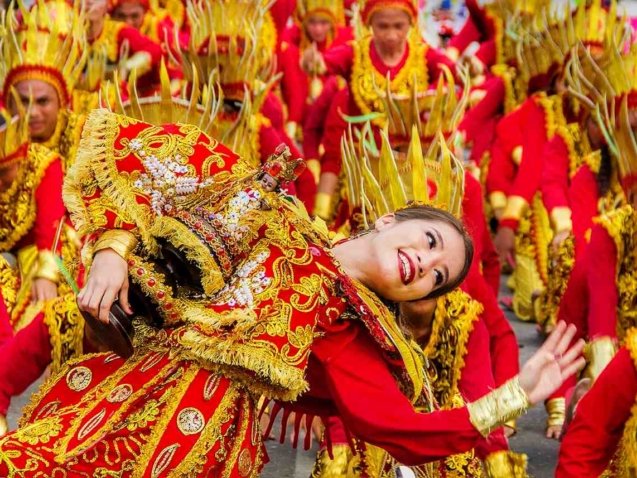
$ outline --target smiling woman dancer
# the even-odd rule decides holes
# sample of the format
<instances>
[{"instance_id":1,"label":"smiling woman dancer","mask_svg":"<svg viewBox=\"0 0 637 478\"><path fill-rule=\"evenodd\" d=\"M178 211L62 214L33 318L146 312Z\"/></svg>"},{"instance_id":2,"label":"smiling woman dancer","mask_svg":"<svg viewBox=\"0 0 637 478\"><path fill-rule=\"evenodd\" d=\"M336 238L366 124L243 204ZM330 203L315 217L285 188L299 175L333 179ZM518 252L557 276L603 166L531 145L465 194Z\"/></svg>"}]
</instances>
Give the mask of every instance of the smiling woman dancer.
<instances>
[{"instance_id":1,"label":"smiling woman dancer","mask_svg":"<svg viewBox=\"0 0 637 478\"><path fill-rule=\"evenodd\" d=\"M287 410L325 417L338 413L353 435L383 448L404 464L419 464L472 448L481 436L545 398L582 365L581 344L567 350L574 331L561 324L515 378L467 407L428 413L415 412L414 405L429 407L420 350L403 336L390 309L395 302L441 295L462 281L472 257L472 247L462 226L450 215L430 207L410 207L381 217L369 232L332 246L322 232L289 198L264 188L261 172L248 170L237 156L193 126L181 124L155 126L98 109L89 116L77 159L66 185L66 199L76 226L95 239L84 255L91 262L89 278L78 299L81 308L105 321L116 297L124 310L132 314L127 295L135 285L156 305L155 327L137 322L134 354L126 360L112 354L94 354L78 360L50 380L25 412L20 429L0 439L0 476L256 477L266 461L257 418L257 401L261 395L283 402ZM155 271L152 261L167 242L181 249L201 272L200 294L187 293L183 287L171 289L165 276ZM295 163L280 154L264 165L265 171L278 180L292 180Z\"/></svg>"}]
</instances>

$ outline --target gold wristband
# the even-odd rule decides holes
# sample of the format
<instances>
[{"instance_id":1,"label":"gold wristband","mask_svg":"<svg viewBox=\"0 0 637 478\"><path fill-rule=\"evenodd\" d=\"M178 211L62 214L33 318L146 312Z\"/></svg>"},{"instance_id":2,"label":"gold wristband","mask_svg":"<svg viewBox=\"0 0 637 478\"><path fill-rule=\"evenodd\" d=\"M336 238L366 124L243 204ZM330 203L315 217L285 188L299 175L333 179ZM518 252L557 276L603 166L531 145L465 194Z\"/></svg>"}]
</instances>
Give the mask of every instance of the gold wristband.
<instances>
[{"instance_id":1,"label":"gold wristband","mask_svg":"<svg viewBox=\"0 0 637 478\"><path fill-rule=\"evenodd\" d=\"M315 199L314 214L315 215L328 222L331 219L332 207L332 195L324 192L318 192Z\"/></svg>"},{"instance_id":2,"label":"gold wristband","mask_svg":"<svg viewBox=\"0 0 637 478\"><path fill-rule=\"evenodd\" d=\"M552 210L550 214L550 218L554 231L558 233L572 230L571 210L567 207L557 207Z\"/></svg>"},{"instance_id":3,"label":"gold wristband","mask_svg":"<svg viewBox=\"0 0 637 478\"><path fill-rule=\"evenodd\" d=\"M307 169L309 170L312 175L314 179L317 186L320 178L321 165L319 160L315 159L308 159L304 162L306 162Z\"/></svg>"},{"instance_id":4,"label":"gold wristband","mask_svg":"<svg viewBox=\"0 0 637 478\"><path fill-rule=\"evenodd\" d=\"M497 388L476 401L467 404L471 422L474 426L482 435L486 437L496 428L502 425L509 420L516 418L524 413L530 406L527 395L521 387L517 375Z\"/></svg>"},{"instance_id":5,"label":"gold wristband","mask_svg":"<svg viewBox=\"0 0 637 478\"><path fill-rule=\"evenodd\" d=\"M48 250L43 250L38 252L36 267L34 277L48 280L55 283L59 283L60 278L58 266L53 253Z\"/></svg>"},{"instance_id":6,"label":"gold wristband","mask_svg":"<svg viewBox=\"0 0 637 478\"><path fill-rule=\"evenodd\" d=\"M565 421L565 417L566 405L565 398L561 397L551 399L546 402L546 410L548 414L547 421L547 426L562 426Z\"/></svg>"},{"instance_id":7,"label":"gold wristband","mask_svg":"<svg viewBox=\"0 0 637 478\"><path fill-rule=\"evenodd\" d=\"M586 345L584 351L584 355L588 363L585 375L586 376L594 380L600 375L616 353L616 346L612 338L607 336L603 336L595 339Z\"/></svg>"},{"instance_id":8,"label":"gold wristband","mask_svg":"<svg viewBox=\"0 0 637 478\"><path fill-rule=\"evenodd\" d=\"M108 230L103 233L95 243L93 250L93 255L99 251L110 248L126 261L131 253L136 247L139 240L130 232L119 229L116 230Z\"/></svg>"},{"instance_id":9,"label":"gold wristband","mask_svg":"<svg viewBox=\"0 0 637 478\"><path fill-rule=\"evenodd\" d=\"M489 454L486 458L484 462L485 471L488 478L522 478L527 477L527 455L506 450L502 450Z\"/></svg>"},{"instance_id":10,"label":"gold wristband","mask_svg":"<svg viewBox=\"0 0 637 478\"><path fill-rule=\"evenodd\" d=\"M489 194L489 201L493 209L504 209L507 204L507 198L505 194L501 191L496 191Z\"/></svg>"},{"instance_id":11,"label":"gold wristband","mask_svg":"<svg viewBox=\"0 0 637 478\"><path fill-rule=\"evenodd\" d=\"M510 196L507 201L506 207L502 215L502 219L511 219L520 220L522 217L528 206L528 202L523 198L519 196Z\"/></svg>"}]
</instances>

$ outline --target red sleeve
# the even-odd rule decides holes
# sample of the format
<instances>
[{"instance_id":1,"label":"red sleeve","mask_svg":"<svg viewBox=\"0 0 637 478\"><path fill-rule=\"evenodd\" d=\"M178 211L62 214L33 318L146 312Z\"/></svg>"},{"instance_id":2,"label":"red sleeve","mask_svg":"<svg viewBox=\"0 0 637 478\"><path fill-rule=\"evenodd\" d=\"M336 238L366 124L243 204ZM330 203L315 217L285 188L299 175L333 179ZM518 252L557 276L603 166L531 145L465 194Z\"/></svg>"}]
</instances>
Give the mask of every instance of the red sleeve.
<instances>
[{"instance_id":1,"label":"red sleeve","mask_svg":"<svg viewBox=\"0 0 637 478\"><path fill-rule=\"evenodd\" d=\"M309 94L308 89L308 79L306 73L300 68L300 56L298 47L294 45L284 42L281 46L281 50L279 55L280 63L280 67L283 74L281 81L281 88L284 101L288 108L288 121L299 123L303 120L306 107L306 102Z\"/></svg>"},{"instance_id":2,"label":"red sleeve","mask_svg":"<svg viewBox=\"0 0 637 478\"><path fill-rule=\"evenodd\" d=\"M284 30L287 24L288 20L294 11L296 4L296 0L276 0L270 8L270 12L274 21L279 37Z\"/></svg>"},{"instance_id":3,"label":"red sleeve","mask_svg":"<svg viewBox=\"0 0 637 478\"><path fill-rule=\"evenodd\" d=\"M519 349L515 333L498 305L497 299L483 277L471 270L462 287L470 296L482 304L484 308L482 318L489 332L491 357L493 364L493 373L497 387L519 373Z\"/></svg>"},{"instance_id":4,"label":"red sleeve","mask_svg":"<svg viewBox=\"0 0 637 478\"><path fill-rule=\"evenodd\" d=\"M587 281L589 293L588 322L588 332L591 339L604 336L616 337L618 295L616 277L617 251L615 243L606 230L601 225L597 224L592 229L590 242L586 250L587 269Z\"/></svg>"},{"instance_id":5,"label":"red sleeve","mask_svg":"<svg viewBox=\"0 0 637 478\"><path fill-rule=\"evenodd\" d=\"M490 39L481 43L479 48L475 55L482 63L488 67L493 66L496 62L496 43L494 39Z\"/></svg>"},{"instance_id":6,"label":"red sleeve","mask_svg":"<svg viewBox=\"0 0 637 478\"><path fill-rule=\"evenodd\" d=\"M523 111L522 123L524 132L522 146L522 157L509 191L509 195L521 197L529 204L540 186L543 162L542 153L547 140L546 123L544 109L533 99L528 99L522 107ZM510 218L504 218L499 224L516 230L520 219Z\"/></svg>"},{"instance_id":7,"label":"red sleeve","mask_svg":"<svg viewBox=\"0 0 637 478\"><path fill-rule=\"evenodd\" d=\"M584 396L577 408L575 416L562 441L556 473L556 478L597 478L607 467L616 450L626 422L630 417L637 393L637 375L633 361L627 349L622 348L597 379L590 391Z\"/></svg>"},{"instance_id":8,"label":"red sleeve","mask_svg":"<svg viewBox=\"0 0 637 478\"><path fill-rule=\"evenodd\" d=\"M461 55L469 45L474 42L480 41L481 37L481 33L478 28L471 15L470 15L459 32L451 38L448 47L456 48Z\"/></svg>"},{"instance_id":9,"label":"red sleeve","mask_svg":"<svg viewBox=\"0 0 637 478\"><path fill-rule=\"evenodd\" d=\"M467 407L429 413L420 413L414 410L410 402L400 391L378 348L361 324L354 323L339 333L328 334L316 340L311 350L325 370L328 389L345 425L356 437L386 450L397 460L407 465L415 465L436 460L450 455L467 451L473 448L481 436L470 422Z\"/></svg>"},{"instance_id":10,"label":"red sleeve","mask_svg":"<svg viewBox=\"0 0 637 478\"><path fill-rule=\"evenodd\" d=\"M7 309L2 293L1 286L0 288L0 345L4 344L6 341L10 340L13 336L13 328L11 324L10 315Z\"/></svg>"},{"instance_id":11,"label":"red sleeve","mask_svg":"<svg viewBox=\"0 0 637 478\"><path fill-rule=\"evenodd\" d=\"M0 414L6 415L12 397L19 395L25 391L27 387L37 380L43 373L51 361L51 349L49 333L43 319L43 314L39 314L28 326L21 330L10 340L4 343L0 348Z\"/></svg>"},{"instance_id":12,"label":"red sleeve","mask_svg":"<svg viewBox=\"0 0 637 478\"><path fill-rule=\"evenodd\" d=\"M333 173L337 175L341 172L341 139L347 128L347 124L343 118L341 113L347 113L349 101L349 92L348 88L344 88L337 93L330 107L325 123L325 127L322 140L326 152L321 160L321 171Z\"/></svg>"},{"instance_id":13,"label":"red sleeve","mask_svg":"<svg viewBox=\"0 0 637 478\"><path fill-rule=\"evenodd\" d=\"M143 35L135 28L129 26L125 26L119 30L118 37L118 47L120 47L124 41L128 41L130 55L140 52L146 52L150 54L152 67L156 69L159 65L162 57L162 51L160 46L147 37Z\"/></svg>"},{"instance_id":14,"label":"red sleeve","mask_svg":"<svg viewBox=\"0 0 637 478\"><path fill-rule=\"evenodd\" d=\"M303 124L303 150L304 154L307 159L319 159L320 156L319 151L322 140L323 132L329 110L335 96L341 88L338 77L333 76L324 82L323 90L314 103L307 108L307 112Z\"/></svg>"},{"instance_id":15,"label":"red sleeve","mask_svg":"<svg viewBox=\"0 0 637 478\"><path fill-rule=\"evenodd\" d=\"M515 174L515 166L512 160L511 155L514 148L522 143L519 132L519 127L517 119L519 115L519 110L516 110L505 116L498 124L496 128L496 137L493 145L491 149L491 159L486 180L486 188L488 195L498 191L508 196L510 186Z\"/></svg>"},{"instance_id":16,"label":"red sleeve","mask_svg":"<svg viewBox=\"0 0 637 478\"><path fill-rule=\"evenodd\" d=\"M482 90L486 92L484 98L468 110L460 124L459 129L465 131L467 140L473 142L475 137L483 132L484 122L492 118L500 113L503 105L505 90L503 80L496 76L490 76L483 84L473 90Z\"/></svg>"},{"instance_id":17,"label":"red sleeve","mask_svg":"<svg viewBox=\"0 0 637 478\"><path fill-rule=\"evenodd\" d=\"M570 207L568 199L569 177L569 153L566 144L558 132L545 146L543 155L545 159L542 173L541 188L543 200L549 214L556 207Z\"/></svg>"},{"instance_id":18,"label":"red sleeve","mask_svg":"<svg viewBox=\"0 0 637 478\"><path fill-rule=\"evenodd\" d=\"M284 130L284 120L283 105L279 97L271 91L269 91L266 96L260 110L260 113L270 120L273 127L278 131L282 133Z\"/></svg>"},{"instance_id":19,"label":"red sleeve","mask_svg":"<svg viewBox=\"0 0 637 478\"><path fill-rule=\"evenodd\" d=\"M441 65L447 66L454 76L456 76L456 66L454 62L442 52L437 49L431 47L426 50L426 59L429 75L429 79L432 84L437 81L442 71Z\"/></svg>"},{"instance_id":20,"label":"red sleeve","mask_svg":"<svg viewBox=\"0 0 637 478\"><path fill-rule=\"evenodd\" d=\"M39 250L50 250L53 246L57 229L60 221L64 218L66 211L62 197L62 190L64 178L62 170L62 163L60 159L56 159L48 167L35 193L36 206L37 210L34 226L34 240L36 245Z\"/></svg>"},{"instance_id":21,"label":"red sleeve","mask_svg":"<svg viewBox=\"0 0 637 478\"><path fill-rule=\"evenodd\" d=\"M350 43L336 45L330 48L323 53L323 57L327 69L327 73L333 75L339 75L347 79L349 79L353 61L353 55L354 53L352 44Z\"/></svg>"},{"instance_id":22,"label":"red sleeve","mask_svg":"<svg viewBox=\"0 0 637 478\"><path fill-rule=\"evenodd\" d=\"M467 401L472 402L483 396L495 388L495 381L493 377L489 345L489 333L482 320L478 320L474 324L467 343L467 350L465 358L465 362L458 385L463 396ZM497 451L510 449L501 427L485 439L481 439L476 447L476 452L479 458L483 460L490 454Z\"/></svg>"}]
</instances>

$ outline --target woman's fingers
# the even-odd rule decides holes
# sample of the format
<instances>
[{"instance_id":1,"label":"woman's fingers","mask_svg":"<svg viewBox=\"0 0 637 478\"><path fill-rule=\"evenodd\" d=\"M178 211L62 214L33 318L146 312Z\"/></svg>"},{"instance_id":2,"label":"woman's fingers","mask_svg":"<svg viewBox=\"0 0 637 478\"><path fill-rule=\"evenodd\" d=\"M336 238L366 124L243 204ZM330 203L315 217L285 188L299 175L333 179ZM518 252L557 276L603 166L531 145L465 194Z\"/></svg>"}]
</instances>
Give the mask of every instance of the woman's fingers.
<instances>
[{"instance_id":1,"label":"woman's fingers","mask_svg":"<svg viewBox=\"0 0 637 478\"><path fill-rule=\"evenodd\" d=\"M119 292L118 299L119 304L126 313L130 315L134 313L130 305L128 297L129 285L128 279L126 280Z\"/></svg>"},{"instance_id":2,"label":"woman's fingers","mask_svg":"<svg viewBox=\"0 0 637 478\"><path fill-rule=\"evenodd\" d=\"M559 321L556 326L552 333L548 336L544 343L540 348L540 350L547 351L553 353L556 348L566 329L566 323L563 321Z\"/></svg>"},{"instance_id":3,"label":"woman's fingers","mask_svg":"<svg viewBox=\"0 0 637 478\"><path fill-rule=\"evenodd\" d=\"M570 324L562 336L556 347L554 352L556 356L560 357L565 354L569 347L577 331L575 325Z\"/></svg>"},{"instance_id":4,"label":"woman's fingers","mask_svg":"<svg viewBox=\"0 0 637 478\"><path fill-rule=\"evenodd\" d=\"M586 365L586 361L584 357L580 357L569 365L562 369L562 374L563 380L569 377L582 370Z\"/></svg>"},{"instance_id":5,"label":"woman's fingers","mask_svg":"<svg viewBox=\"0 0 637 478\"><path fill-rule=\"evenodd\" d=\"M561 369L566 369L564 368L568 366L574 361L581 356L585 343L584 339L580 339L560 358L558 358L558 363Z\"/></svg>"},{"instance_id":6,"label":"woman's fingers","mask_svg":"<svg viewBox=\"0 0 637 478\"><path fill-rule=\"evenodd\" d=\"M117 291L113 290L113 287L108 287L102 296L99 306L99 312L98 319L105 323L109 323L109 315L111 307L117 296Z\"/></svg>"}]
</instances>

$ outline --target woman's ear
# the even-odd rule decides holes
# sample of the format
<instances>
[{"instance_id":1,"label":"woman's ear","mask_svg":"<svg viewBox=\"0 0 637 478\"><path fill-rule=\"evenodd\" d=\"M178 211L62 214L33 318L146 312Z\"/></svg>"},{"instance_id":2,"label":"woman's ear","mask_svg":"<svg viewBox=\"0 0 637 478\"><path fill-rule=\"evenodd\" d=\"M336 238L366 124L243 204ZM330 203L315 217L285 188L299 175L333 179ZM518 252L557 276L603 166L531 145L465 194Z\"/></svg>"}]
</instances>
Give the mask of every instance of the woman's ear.
<instances>
[{"instance_id":1,"label":"woman's ear","mask_svg":"<svg viewBox=\"0 0 637 478\"><path fill-rule=\"evenodd\" d=\"M388 213L378 218L375 222L374 226L376 231L380 231L385 228L395 223L396 221L394 213Z\"/></svg>"}]
</instances>

